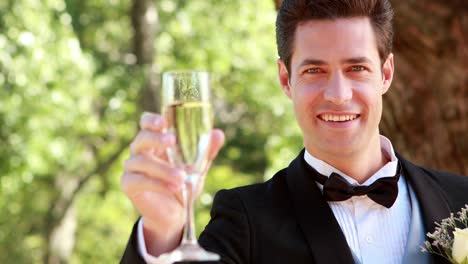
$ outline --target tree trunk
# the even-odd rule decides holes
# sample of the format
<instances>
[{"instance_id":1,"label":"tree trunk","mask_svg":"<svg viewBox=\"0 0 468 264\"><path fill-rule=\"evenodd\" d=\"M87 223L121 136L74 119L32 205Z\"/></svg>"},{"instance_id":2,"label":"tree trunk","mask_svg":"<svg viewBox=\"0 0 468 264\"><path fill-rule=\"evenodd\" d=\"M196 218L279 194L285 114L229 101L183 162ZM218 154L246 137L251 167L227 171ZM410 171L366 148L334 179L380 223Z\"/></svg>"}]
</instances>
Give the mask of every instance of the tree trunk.
<instances>
[{"instance_id":1,"label":"tree trunk","mask_svg":"<svg viewBox=\"0 0 468 264\"><path fill-rule=\"evenodd\" d=\"M467 39L468 33L467 7L464 1L454 0L443 1L431 0L413 0L409 1L393 1L395 12L395 26L394 49L396 74L391 88L384 98L384 105L381 126L381 133L387 135L391 140L397 151L416 163L426 166L461 174L468 175L468 145L466 131L468 131L468 109L466 103L468 99L467 87L468 83L468 60ZM283 0L274 0L277 10Z\"/></svg>"},{"instance_id":2,"label":"tree trunk","mask_svg":"<svg viewBox=\"0 0 468 264\"><path fill-rule=\"evenodd\" d=\"M46 241L44 258L44 263L51 264L57 264L68 263L74 246L76 226L76 214L73 204L79 193L94 176L98 175L105 174L112 165L120 156L130 143L130 139L123 139L121 143L116 149L114 153L105 160L97 160L94 168L89 171L80 173L76 172L72 173L75 177L68 175L57 175L55 178L56 199L54 199L49 208L45 223L44 234Z\"/></svg>"},{"instance_id":3,"label":"tree trunk","mask_svg":"<svg viewBox=\"0 0 468 264\"><path fill-rule=\"evenodd\" d=\"M47 233L48 237L47 244L48 251L47 249L44 263L51 264L63 264L68 263L72 253L75 243L75 235L77 223L76 214L73 204L72 204L66 209L61 209L65 212L63 217L59 219L52 223L48 223L49 227ZM64 197L60 200L65 201Z\"/></svg>"},{"instance_id":4,"label":"tree trunk","mask_svg":"<svg viewBox=\"0 0 468 264\"><path fill-rule=\"evenodd\" d=\"M284 1L282 0L274 0L275 8L277 11L278 11L280 7L282 2Z\"/></svg>"},{"instance_id":5,"label":"tree trunk","mask_svg":"<svg viewBox=\"0 0 468 264\"><path fill-rule=\"evenodd\" d=\"M390 137L397 150L415 162L426 166L461 174L468 175L468 144L466 135L468 112L466 105L468 101L467 87L468 81L468 55L466 47L466 39L468 30L467 9L463 2L458 0L442 1L420 1L398 1L395 5L395 29L396 33L394 46L395 54L395 79L391 89L385 97L383 119L381 124L382 132Z\"/></svg>"},{"instance_id":6,"label":"tree trunk","mask_svg":"<svg viewBox=\"0 0 468 264\"><path fill-rule=\"evenodd\" d=\"M117 160L120 155L128 146L130 140L123 140L114 153L106 160L96 161L96 167L87 173L76 173L74 177L67 175L56 175L56 188L57 192L56 197L50 207L44 229L46 239L44 263L51 264L57 264L68 263L75 243L76 219L76 215L73 203L79 192L93 176L104 174L113 163ZM134 52L137 59L137 64L145 73L146 84L139 96L139 105L142 110L156 112L159 108L159 73L153 65L154 47L154 37L158 19L156 9L152 0L134 0L131 12L132 24L134 28Z\"/></svg>"},{"instance_id":7,"label":"tree trunk","mask_svg":"<svg viewBox=\"0 0 468 264\"><path fill-rule=\"evenodd\" d=\"M131 12L132 25L134 29L134 37L133 42L135 55L137 60L136 64L142 68L144 72L145 85L140 94L139 101L139 106L143 111L158 112L160 108L159 76L160 72L156 64L153 64L155 51L154 46L154 40L157 32L158 20L158 14L153 0L133 0L133 4Z\"/></svg>"}]
</instances>

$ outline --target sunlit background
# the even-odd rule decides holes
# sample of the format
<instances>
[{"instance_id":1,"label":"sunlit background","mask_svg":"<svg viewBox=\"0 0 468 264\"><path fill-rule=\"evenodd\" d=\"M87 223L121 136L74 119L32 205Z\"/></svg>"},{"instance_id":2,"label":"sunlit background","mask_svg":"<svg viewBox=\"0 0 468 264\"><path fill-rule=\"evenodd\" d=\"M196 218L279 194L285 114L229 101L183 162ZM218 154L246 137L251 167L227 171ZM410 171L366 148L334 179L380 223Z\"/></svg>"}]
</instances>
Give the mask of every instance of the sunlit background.
<instances>
[{"instance_id":1,"label":"sunlit background","mask_svg":"<svg viewBox=\"0 0 468 264\"><path fill-rule=\"evenodd\" d=\"M0 2L0 141L0 192L0 263L58 263L57 259L71 263L116 263L120 259L132 227L138 215L121 191L119 182L123 160L128 157L128 143L137 133L137 123L142 111L157 107L157 100L145 98L148 74L158 81L162 71L174 69L204 69L214 73L213 92L217 126L224 129L229 140L209 174L205 190L200 199L197 221L199 233L208 220L213 194L220 188L228 188L262 180L274 163L273 155L265 154L267 149L276 154L281 153L284 160L278 162L277 167L283 166L300 147L300 139L286 99L282 95L276 80L276 55L274 35L275 8L272 0L252 1L155 1L154 9L147 8L142 21L149 23L149 38L153 38L153 57L142 60L137 57L136 29L132 19L136 12L131 1L80 0L13 0Z\"/></svg>"},{"instance_id":2,"label":"sunlit background","mask_svg":"<svg viewBox=\"0 0 468 264\"><path fill-rule=\"evenodd\" d=\"M302 141L288 100L282 93L277 81L274 24L276 13L274 0L157 0L1 0L0 8L0 263L115 263L119 261L138 215L121 190L119 180L122 170L122 163L128 156L128 144L136 134L138 119L143 111L156 111L160 108L157 98L160 76L163 71L177 69L197 69L211 71L214 76L213 89L216 125L226 132L227 142L209 173L197 212L197 228L200 233L208 220L213 195L217 190L262 181L289 163L302 147ZM466 130L467 126L467 55L463 32L468 28L462 1L426 4L423 0L398 3L395 9L402 19L395 22L398 32L395 40L397 75L393 94L386 99L382 126L401 152L418 162L464 174L468 173Z\"/></svg>"}]
</instances>

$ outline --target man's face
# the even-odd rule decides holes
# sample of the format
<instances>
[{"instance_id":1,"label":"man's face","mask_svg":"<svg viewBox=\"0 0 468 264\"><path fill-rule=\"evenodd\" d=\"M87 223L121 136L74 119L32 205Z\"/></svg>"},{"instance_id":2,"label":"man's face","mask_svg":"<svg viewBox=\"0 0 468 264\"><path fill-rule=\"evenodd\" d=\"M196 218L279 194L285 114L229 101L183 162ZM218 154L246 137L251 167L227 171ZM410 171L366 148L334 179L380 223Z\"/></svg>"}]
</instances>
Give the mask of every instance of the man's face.
<instances>
[{"instance_id":1,"label":"man's face","mask_svg":"<svg viewBox=\"0 0 468 264\"><path fill-rule=\"evenodd\" d=\"M357 155L361 153L372 153L371 149L379 146L379 132L378 127L382 113L382 96L388 89L391 83L393 75L393 54L389 55L382 68L379 56L374 32L368 18L353 18L349 19L323 20L311 20L298 25L295 35L294 47L289 75L286 67L282 61L278 61L280 82L285 93L293 102L296 118L303 133L305 146L310 153L318 158Z\"/></svg>"}]
</instances>

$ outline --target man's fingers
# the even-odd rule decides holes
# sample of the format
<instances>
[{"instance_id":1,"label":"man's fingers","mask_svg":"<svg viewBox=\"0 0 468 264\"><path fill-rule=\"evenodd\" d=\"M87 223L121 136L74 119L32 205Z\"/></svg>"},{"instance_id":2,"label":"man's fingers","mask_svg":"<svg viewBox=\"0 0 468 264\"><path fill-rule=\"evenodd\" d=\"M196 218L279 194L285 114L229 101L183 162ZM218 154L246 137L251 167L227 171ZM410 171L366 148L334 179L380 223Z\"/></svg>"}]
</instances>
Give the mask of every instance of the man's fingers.
<instances>
[{"instance_id":1,"label":"man's fingers","mask_svg":"<svg viewBox=\"0 0 468 264\"><path fill-rule=\"evenodd\" d=\"M181 185L184 179L183 171L169 166L169 164L164 161L153 159L145 155L136 155L131 157L124 162L124 171L127 173L132 173L141 174L164 182L175 187Z\"/></svg>"},{"instance_id":2,"label":"man's fingers","mask_svg":"<svg viewBox=\"0 0 468 264\"><path fill-rule=\"evenodd\" d=\"M166 150L166 148L171 146L175 143L175 139L174 135L170 134L164 134L155 132L148 130L141 130L135 138L130 145L130 151L131 155L141 154L144 153L148 153L148 151L152 151L154 154L159 156L161 154Z\"/></svg>"},{"instance_id":3,"label":"man's fingers","mask_svg":"<svg viewBox=\"0 0 468 264\"><path fill-rule=\"evenodd\" d=\"M121 187L122 189L130 199L132 199L137 196L144 192L168 193L173 190L167 188L167 184L162 181L158 179L151 178L139 173L125 172L121 177Z\"/></svg>"},{"instance_id":4,"label":"man's fingers","mask_svg":"<svg viewBox=\"0 0 468 264\"><path fill-rule=\"evenodd\" d=\"M166 122L162 116L158 114L147 112L145 112L140 119L139 125L142 130L146 129L147 130L151 130L157 132L161 132L165 126Z\"/></svg>"},{"instance_id":5,"label":"man's fingers","mask_svg":"<svg viewBox=\"0 0 468 264\"><path fill-rule=\"evenodd\" d=\"M223 146L225 139L224 133L219 129L213 129L211 133L211 145L210 150L208 156L208 160L213 160L217 155L222 146Z\"/></svg>"}]
</instances>

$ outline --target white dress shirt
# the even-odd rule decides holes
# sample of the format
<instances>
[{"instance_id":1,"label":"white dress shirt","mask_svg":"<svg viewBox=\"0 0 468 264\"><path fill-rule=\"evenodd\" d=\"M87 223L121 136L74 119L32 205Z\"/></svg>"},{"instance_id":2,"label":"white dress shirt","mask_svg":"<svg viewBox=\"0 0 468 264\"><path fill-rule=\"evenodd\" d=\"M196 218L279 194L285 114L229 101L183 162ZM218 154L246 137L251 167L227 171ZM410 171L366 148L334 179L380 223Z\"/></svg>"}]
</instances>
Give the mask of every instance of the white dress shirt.
<instances>
[{"instance_id":1,"label":"white dress shirt","mask_svg":"<svg viewBox=\"0 0 468 264\"><path fill-rule=\"evenodd\" d=\"M398 186L399 192L396 200L394 204L391 208L387 208L375 202L366 196L355 196L345 201L335 202L328 202L346 238L348 244L354 254L362 264L380 263L381 264L397 264L401 263L404 255L410 223L411 209L408 190L403 174L399 179ZM391 160L366 181L362 185L369 185L378 179L395 175L397 169L398 161L391 144L389 140L381 135L381 147L384 154ZM334 172L338 173L351 184L356 185L360 185L357 181L341 172L330 165L314 157L305 151L304 158L307 163L320 173L328 177ZM147 252L143 230L143 216L138 223L137 232L138 246L139 252L147 263L159 264L164 263L156 257L152 256ZM323 189L322 185L317 182L318 188Z\"/></svg>"},{"instance_id":2,"label":"white dress shirt","mask_svg":"<svg viewBox=\"0 0 468 264\"><path fill-rule=\"evenodd\" d=\"M328 202L346 238L349 247L362 264L374 263L385 264L397 264L401 263L404 256L409 229L411 216L411 207L409 195L405 178L401 174L398 184L398 195L396 200L391 208L387 208L375 202L366 196L354 196L348 200L337 202ZM380 136L382 152L391 160L362 184L363 185L370 185L379 178L392 176L396 174L398 164L398 160L390 142L386 137ZM306 151L303 157L307 163L320 173L328 177L334 172L339 174L348 181L351 185L361 185L357 181L328 164L314 157ZM317 182L318 187L322 190L323 186Z\"/></svg>"},{"instance_id":3,"label":"white dress shirt","mask_svg":"<svg viewBox=\"0 0 468 264\"><path fill-rule=\"evenodd\" d=\"M141 256L142 256L146 263L155 264L166 264L162 261L160 261L155 257L149 254L147 250L146 244L144 239L143 224L144 219L141 217L138 223L137 231L138 249Z\"/></svg>"}]
</instances>

